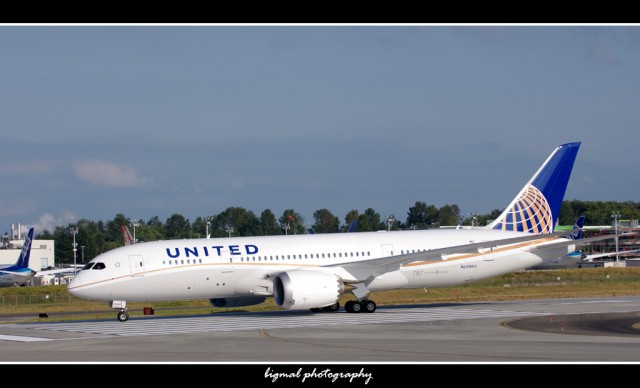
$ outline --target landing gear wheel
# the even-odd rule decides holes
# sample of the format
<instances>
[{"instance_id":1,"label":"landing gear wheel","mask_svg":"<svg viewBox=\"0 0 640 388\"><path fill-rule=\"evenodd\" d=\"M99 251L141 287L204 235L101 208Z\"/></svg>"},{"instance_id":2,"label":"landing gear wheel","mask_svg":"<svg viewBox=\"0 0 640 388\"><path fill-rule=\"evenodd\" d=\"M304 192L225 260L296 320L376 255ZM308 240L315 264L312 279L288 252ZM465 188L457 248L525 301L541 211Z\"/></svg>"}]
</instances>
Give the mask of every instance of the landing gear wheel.
<instances>
[{"instance_id":1,"label":"landing gear wheel","mask_svg":"<svg viewBox=\"0 0 640 388\"><path fill-rule=\"evenodd\" d=\"M344 307L346 312L351 313L353 313L353 306L356 302L350 300L346 302Z\"/></svg>"},{"instance_id":2,"label":"landing gear wheel","mask_svg":"<svg viewBox=\"0 0 640 388\"><path fill-rule=\"evenodd\" d=\"M375 302L370 300L366 300L366 301L361 302L362 307L364 312L371 313L372 313L376 310L377 306Z\"/></svg>"},{"instance_id":3,"label":"landing gear wheel","mask_svg":"<svg viewBox=\"0 0 640 388\"><path fill-rule=\"evenodd\" d=\"M129 315L128 312L124 311L119 311L117 315L117 319L122 322L126 321L129 319Z\"/></svg>"},{"instance_id":4,"label":"landing gear wheel","mask_svg":"<svg viewBox=\"0 0 640 388\"><path fill-rule=\"evenodd\" d=\"M339 310L340 306L339 302L337 302L329 306L324 307L323 310L323 311L330 312L335 312Z\"/></svg>"},{"instance_id":5,"label":"landing gear wheel","mask_svg":"<svg viewBox=\"0 0 640 388\"><path fill-rule=\"evenodd\" d=\"M363 307L361 303L359 302L353 302L353 304L351 308L353 313L359 313L362 311Z\"/></svg>"}]
</instances>

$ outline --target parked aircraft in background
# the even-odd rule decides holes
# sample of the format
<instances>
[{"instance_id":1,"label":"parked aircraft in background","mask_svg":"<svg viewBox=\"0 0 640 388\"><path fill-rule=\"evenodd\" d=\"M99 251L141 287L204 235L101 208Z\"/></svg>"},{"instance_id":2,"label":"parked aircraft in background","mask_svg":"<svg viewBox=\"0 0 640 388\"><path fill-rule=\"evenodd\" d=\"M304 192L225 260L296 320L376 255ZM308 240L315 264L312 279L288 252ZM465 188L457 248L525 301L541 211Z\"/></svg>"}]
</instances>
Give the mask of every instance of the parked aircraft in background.
<instances>
[{"instance_id":1,"label":"parked aircraft in background","mask_svg":"<svg viewBox=\"0 0 640 388\"><path fill-rule=\"evenodd\" d=\"M117 248L96 257L87 264L68 285L69 293L80 298L110 301L120 321L128 320L127 301L144 301L208 299L215 304L223 299L239 305L259 303L267 297L273 297L279 307L292 310L335 311L340 307L338 300L345 293L354 297L344 305L346 311L352 313L376 311L376 303L368 297L371 292L405 288L452 287L532 267L552 258L574 251L576 244L611 238L607 236L578 240L563 237L567 232L553 233L580 142L559 145L551 154L499 217L487 229L438 229L302 235L237 237L208 239L191 239L145 242ZM499 187L500 181L492 181L490 187Z\"/></svg>"},{"instance_id":2,"label":"parked aircraft in background","mask_svg":"<svg viewBox=\"0 0 640 388\"><path fill-rule=\"evenodd\" d=\"M560 257L548 260L541 264L530 268L531 270L548 269L578 268L582 262L592 262L593 260L607 257L611 258L616 256L616 254L625 255L634 254L640 252L640 250L617 251L586 255L579 250L576 250ZM574 225L572 233L568 237L575 240L582 239L584 234L583 231L585 220L585 216L580 216ZM623 233L618 235L618 237L632 235L635 233ZM616 235L612 235L609 239L614 239Z\"/></svg>"},{"instance_id":3,"label":"parked aircraft in background","mask_svg":"<svg viewBox=\"0 0 640 388\"><path fill-rule=\"evenodd\" d=\"M575 250L564 255L546 260L541 264L531 267L530 270L551 269L576 268L583 258L583 254L578 250ZM582 228L584 227L585 219L584 215L578 218L575 223L571 233L567 237L573 240L578 240L583 238L583 233Z\"/></svg>"},{"instance_id":4,"label":"parked aircraft in background","mask_svg":"<svg viewBox=\"0 0 640 388\"><path fill-rule=\"evenodd\" d=\"M38 278L50 275L61 274L66 273L73 274L75 268L66 268L37 271L32 270L29 266L29 262L34 232L34 228L31 227L26 236L20 253L18 259L15 264L0 266L0 287L24 286L30 283L34 278Z\"/></svg>"},{"instance_id":5,"label":"parked aircraft in background","mask_svg":"<svg viewBox=\"0 0 640 388\"><path fill-rule=\"evenodd\" d=\"M605 257L614 258L618 255L624 255L635 254L640 252L640 249L635 249L637 250L633 250L623 251L602 253L587 255L582 255L582 261L587 262L591 262L596 259L605 258ZM618 235L621 236L623 235Z\"/></svg>"},{"instance_id":6,"label":"parked aircraft in background","mask_svg":"<svg viewBox=\"0 0 640 388\"><path fill-rule=\"evenodd\" d=\"M129 245L134 244L134 240L127 226L122 226L122 232L125 246Z\"/></svg>"},{"instance_id":7,"label":"parked aircraft in background","mask_svg":"<svg viewBox=\"0 0 640 388\"><path fill-rule=\"evenodd\" d=\"M29 268L29 261L33 236L34 232L34 228L32 226L29 230L26 236L18 258L15 264L11 265L6 265L0 266L0 287L22 286L32 280L36 272Z\"/></svg>"}]
</instances>

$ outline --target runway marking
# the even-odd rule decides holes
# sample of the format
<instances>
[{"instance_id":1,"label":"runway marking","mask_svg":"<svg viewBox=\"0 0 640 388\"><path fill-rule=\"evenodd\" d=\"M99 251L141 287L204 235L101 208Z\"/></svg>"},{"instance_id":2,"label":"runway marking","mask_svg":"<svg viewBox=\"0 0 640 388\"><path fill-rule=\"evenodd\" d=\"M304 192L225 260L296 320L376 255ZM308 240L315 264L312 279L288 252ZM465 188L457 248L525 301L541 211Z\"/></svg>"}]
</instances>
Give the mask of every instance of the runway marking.
<instances>
[{"instance_id":1,"label":"runway marking","mask_svg":"<svg viewBox=\"0 0 640 388\"><path fill-rule=\"evenodd\" d=\"M45 341L49 341L52 340L48 338L36 337L19 336L11 335L0 335L0 340L10 341L23 342L32 342Z\"/></svg>"},{"instance_id":2,"label":"runway marking","mask_svg":"<svg viewBox=\"0 0 640 388\"><path fill-rule=\"evenodd\" d=\"M603 300L599 300L597 301L573 301L569 302L555 303L557 305L563 305L584 304L605 303L624 303L628 301L620 300L609 300L601 301Z\"/></svg>"},{"instance_id":3,"label":"runway marking","mask_svg":"<svg viewBox=\"0 0 640 388\"><path fill-rule=\"evenodd\" d=\"M522 316L548 315L549 313L512 311L447 308L426 308L404 308L380 309L372 314L365 313L353 314L344 312L305 314L262 314L258 313L226 315L228 314L218 314L209 316L166 318L134 319L124 322L114 321L91 321L39 324L23 324L13 326L35 331L66 332L85 335L90 334L97 338L105 336L116 336L120 337L215 332L222 332L324 326L384 324L389 323L403 323L486 318L508 318ZM31 337L21 337L28 341Z\"/></svg>"}]
</instances>

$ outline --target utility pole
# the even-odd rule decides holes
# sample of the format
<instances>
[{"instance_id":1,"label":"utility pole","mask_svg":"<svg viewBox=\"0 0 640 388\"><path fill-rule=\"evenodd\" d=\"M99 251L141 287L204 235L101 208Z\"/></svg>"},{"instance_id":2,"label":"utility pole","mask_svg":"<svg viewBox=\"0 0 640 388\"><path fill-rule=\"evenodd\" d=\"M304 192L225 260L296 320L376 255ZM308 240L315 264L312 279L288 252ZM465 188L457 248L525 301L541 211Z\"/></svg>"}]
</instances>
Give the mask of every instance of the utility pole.
<instances>
[{"instance_id":1,"label":"utility pole","mask_svg":"<svg viewBox=\"0 0 640 388\"><path fill-rule=\"evenodd\" d=\"M618 225L619 221L618 221L621 215L618 211L614 211L613 213L612 211L611 217L614 218L615 235L616 263L617 264L619 259L618 248Z\"/></svg>"},{"instance_id":2,"label":"utility pole","mask_svg":"<svg viewBox=\"0 0 640 388\"><path fill-rule=\"evenodd\" d=\"M77 245L75 237L78 232L78 228L77 227L75 228L71 227L69 232L73 234L73 241L72 245L73 249L74 267L73 271L75 277L76 271L76 259Z\"/></svg>"},{"instance_id":3,"label":"utility pole","mask_svg":"<svg viewBox=\"0 0 640 388\"><path fill-rule=\"evenodd\" d=\"M392 225L395 221L395 217L394 214L391 214L385 217L385 219L388 227L388 231L390 231Z\"/></svg>"},{"instance_id":4,"label":"utility pole","mask_svg":"<svg viewBox=\"0 0 640 388\"><path fill-rule=\"evenodd\" d=\"M130 219L130 226L132 226L133 230L133 242L134 244L137 243L136 234L136 227L138 227L140 223L139 224L139 220L135 219Z\"/></svg>"},{"instance_id":5,"label":"utility pole","mask_svg":"<svg viewBox=\"0 0 640 388\"><path fill-rule=\"evenodd\" d=\"M477 219L478 213L476 212L474 213L467 213L468 218L469 217L472 217L471 224L473 230L477 225Z\"/></svg>"}]
</instances>

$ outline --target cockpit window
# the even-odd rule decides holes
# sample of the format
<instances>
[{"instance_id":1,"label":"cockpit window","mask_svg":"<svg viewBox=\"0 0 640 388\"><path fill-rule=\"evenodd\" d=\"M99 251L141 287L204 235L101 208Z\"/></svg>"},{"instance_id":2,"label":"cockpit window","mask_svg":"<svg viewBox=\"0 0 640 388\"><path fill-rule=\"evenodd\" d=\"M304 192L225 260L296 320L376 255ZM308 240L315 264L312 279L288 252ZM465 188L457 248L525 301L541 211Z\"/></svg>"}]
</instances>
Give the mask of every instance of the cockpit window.
<instances>
[{"instance_id":1,"label":"cockpit window","mask_svg":"<svg viewBox=\"0 0 640 388\"><path fill-rule=\"evenodd\" d=\"M88 263L81 269L84 270L88 270L92 268L90 267L93 267L95 263L91 262L89 263Z\"/></svg>"},{"instance_id":2,"label":"cockpit window","mask_svg":"<svg viewBox=\"0 0 640 388\"><path fill-rule=\"evenodd\" d=\"M97 262L93 268L93 270L101 270L106 268L105 264L100 262L98 262L98 264Z\"/></svg>"}]
</instances>

